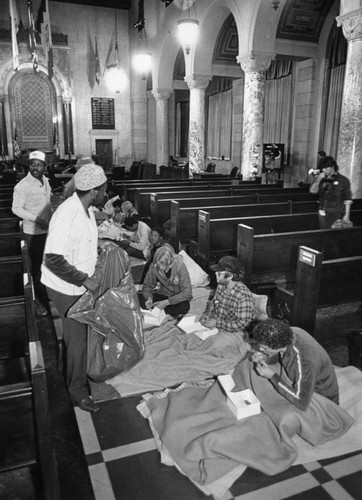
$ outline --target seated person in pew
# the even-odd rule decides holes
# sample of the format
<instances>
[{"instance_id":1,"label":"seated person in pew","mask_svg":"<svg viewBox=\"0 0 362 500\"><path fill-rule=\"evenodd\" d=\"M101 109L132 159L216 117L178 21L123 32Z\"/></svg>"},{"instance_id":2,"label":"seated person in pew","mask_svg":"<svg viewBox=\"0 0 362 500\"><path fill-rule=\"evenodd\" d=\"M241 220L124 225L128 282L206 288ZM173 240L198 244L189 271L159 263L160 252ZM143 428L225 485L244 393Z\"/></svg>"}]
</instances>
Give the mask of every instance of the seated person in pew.
<instances>
[{"instance_id":1,"label":"seated person in pew","mask_svg":"<svg viewBox=\"0 0 362 500\"><path fill-rule=\"evenodd\" d=\"M152 263L144 280L140 302L142 308L151 309L156 306L160 309L164 309L166 314L177 318L186 314L189 310L192 297L192 289L190 277L182 257L176 254L172 248L168 245L159 248L156 252Z\"/></svg>"},{"instance_id":2,"label":"seated person in pew","mask_svg":"<svg viewBox=\"0 0 362 500\"><path fill-rule=\"evenodd\" d=\"M252 332L252 339L259 344L259 351L253 354L252 359L255 363L255 369L259 375L269 380L276 391L299 409L304 410L308 407L314 391L338 404L339 402L339 390L336 375L330 358L322 346L310 335L305 331L296 327L291 327L282 321L274 319L268 319L257 323Z\"/></svg>"},{"instance_id":3,"label":"seated person in pew","mask_svg":"<svg viewBox=\"0 0 362 500\"><path fill-rule=\"evenodd\" d=\"M242 281L244 271L240 262L237 258L230 256L223 256L216 265L210 267L215 272L218 284L213 298L208 301L206 308L199 321L206 327L211 328L216 327L220 330L243 333L256 318L256 308L254 299L252 293Z\"/></svg>"},{"instance_id":4,"label":"seated person in pew","mask_svg":"<svg viewBox=\"0 0 362 500\"><path fill-rule=\"evenodd\" d=\"M125 239L118 241L118 245L126 251L130 256L141 259L148 259L150 255L150 238L151 228L146 223L142 222L137 214L135 214L130 217L126 218L124 222L124 226L128 233L123 235Z\"/></svg>"},{"instance_id":5,"label":"seated person in pew","mask_svg":"<svg viewBox=\"0 0 362 500\"><path fill-rule=\"evenodd\" d=\"M150 255L147 262L144 267L143 275L141 280L141 284L143 282L146 275L150 266L153 261L156 251L161 247L166 245L172 248L172 247L165 236L163 228L159 226L155 226L150 233Z\"/></svg>"}]
</instances>

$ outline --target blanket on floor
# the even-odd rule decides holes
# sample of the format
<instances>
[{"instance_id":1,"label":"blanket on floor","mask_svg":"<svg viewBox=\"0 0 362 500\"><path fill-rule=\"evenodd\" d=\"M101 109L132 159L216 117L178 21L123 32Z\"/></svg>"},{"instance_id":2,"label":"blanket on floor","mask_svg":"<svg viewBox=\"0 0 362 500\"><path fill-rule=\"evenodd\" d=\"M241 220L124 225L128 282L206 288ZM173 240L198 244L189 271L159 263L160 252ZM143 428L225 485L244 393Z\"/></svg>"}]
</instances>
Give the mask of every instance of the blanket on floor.
<instances>
[{"instance_id":1,"label":"blanket on floor","mask_svg":"<svg viewBox=\"0 0 362 500\"><path fill-rule=\"evenodd\" d=\"M347 432L355 420L342 407L317 394L314 395L307 411L300 411L275 391L268 380L258 376L254 371L250 362L246 359L238 365L238 380L242 380L244 387L252 390L260 400L263 410L260 414L238 421L226 405L226 398L217 382L199 387L184 385L176 390L168 390L156 395L146 395L138 410L148 419L166 463L173 463L197 485L201 487L213 485L222 480L223 490L216 490L218 494L227 490L248 465L270 475L278 474L290 467L297 460L298 448L292 437L298 436L314 447L338 438ZM215 494L215 490L205 488L204 492Z\"/></svg>"},{"instance_id":2,"label":"blanket on floor","mask_svg":"<svg viewBox=\"0 0 362 500\"><path fill-rule=\"evenodd\" d=\"M134 367L110 379L106 383L112 385L122 397L139 394L149 391L156 391L181 384L185 382L198 382L218 375L227 373L235 367L245 356L250 347L248 343L242 340L241 334L221 331L217 334L204 340L199 339L195 334L185 334L176 326L175 321L169 321L159 327L144 331L145 351L144 357Z\"/></svg>"}]
</instances>

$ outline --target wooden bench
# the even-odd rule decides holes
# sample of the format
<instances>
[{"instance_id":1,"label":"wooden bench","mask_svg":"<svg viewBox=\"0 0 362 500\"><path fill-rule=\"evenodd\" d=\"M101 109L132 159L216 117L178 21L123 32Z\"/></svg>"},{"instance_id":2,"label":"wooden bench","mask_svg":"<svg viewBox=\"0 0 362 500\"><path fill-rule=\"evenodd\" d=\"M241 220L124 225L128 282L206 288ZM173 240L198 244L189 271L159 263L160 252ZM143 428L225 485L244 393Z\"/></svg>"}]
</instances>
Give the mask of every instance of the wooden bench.
<instances>
[{"instance_id":1,"label":"wooden bench","mask_svg":"<svg viewBox=\"0 0 362 500\"><path fill-rule=\"evenodd\" d=\"M244 187L249 187L253 188L261 184L249 181L241 181L237 179L228 177L230 178L217 180L213 182L205 180L180 180L176 182L175 180L140 184L136 183L124 186L119 194L122 194L123 198L134 203L136 202L136 190L138 189L148 191L154 191L184 190L200 188L199 189L207 188L207 189L223 187L236 186L240 185Z\"/></svg>"},{"instance_id":2,"label":"wooden bench","mask_svg":"<svg viewBox=\"0 0 362 500\"><path fill-rule=\"evenodd\" d=\"M19 218L13 215L12 217L0 218L0 234L12 232L20 230L19 229Z\"/></svg>"},{"instance_id":3,"label":"wooden bench","mask_svg":"<svg viewBox=\"0 0 362 500\"><path fill-rule=\"evenodd\" d=\"M24 372L24 380L14 379L14 371L11 370L12 381L9 381L3 373L0 388L0 425L1 429L0 438L0 479L2 474L15 469L28 468L35 465L39 474L42 486L43 499L60 500L60 496L57 466L52 444L52 437L48 399L46 375L41 345L39 341L30 341L28 345L28 361L23 363ZM22 364L18 358L17 365Z\"/></svg>"},{"instance_id":4,"label":"wooden bench","mask_svg":"<svg viewBox=\"0 0 362 500\"><path fill-rule=\"evenodd\" d=\"M220 186L211 185L202 187L198 186L185 188L176 186L165 191L163 188L152 189L146 188L139 188L135 189L134 200L134 204L140 214L145 217L150 216L151 207L151 194L155 193L159 195L159 199L170 199L208 197L224 197L259 194L268 195L289 194L294 195L296 194L308 196L308 199L317 199L316 195L312 195L304 191L300 188L281 188L277 186L272 188L266 185L260 185L263 187L257 187L253 185L245 186L240 185L234 186Z\"/></svg>"},{"instance_id":5,"label":"wooden bench","mask_svg":"<svg viewBox=\"0 0 362 500\"><path fill-rule=\"evenodd\" d=\"M150 193L150 217L152 226L163 223L171 218L171 201L178 201L182 206L189 207L191 206L196 207L229 205L243 204L270 203L275 203L291 201L312 201L317 199L317 197L306 192L289 192L285 190L277 190L274 195L267 195L271 197L267 201L263 200L266 195L257 193L253 189L245 192L239 193L235 196L228 193L222 195L220 192L211 192L185 193L181 192L175 193ZM144 194L140 196L148 196ZM185 201L189 199L189 203Z\"/></svg>"},{"instance_id":6,"label":"wooden bench","mask_svg":"<svg viewBox=\"0 0 362 500\"><path fill-rule=\"evenodd\" d=\"M3 257L19 255L21 254L21 240L20 233L11 232L9 233L1 233L0 240L0 257Z\"/></svg>"},{"instance_id":7,"label":"wooden bench","mask_svg":"<svg viewBox=\"0 0 362 500\"><path fill-rule=\"evenodd\" d=\"M239 224L252 227L254 235L263 234L277 233L289 231L314 230L319 228L318 212L297 214L277 215L250 217L224 218L220 219L211 219L209 213L200 210L199 215L197 249L198 260L201 266L205 266L209 263L210 259L217 260L224 254L236 255L238 228Z\"/></svg>"},{"instance_id":8,"label":"wooden bench","mask_svg":"<svg viewBox=\"0 0 362 500\"><path fill-rule=\"evenodd\" d=\"M259 216L300 213L309 213L318 211L318 202L314 201L298 202L286 201L281 203L255 204L244 204L221 206L204 206L203 211L208 213L207 219L214 219L238 217ZM180 244L187 244L192 240L198 240L199 206L193 207L183 207L179 201L171 201L171 241L175 249L179 248Z\"/></svg>"},{"instance_id":9,"label":"wooden bench","mask_svg":"<svg viewBox=\"0 0 362 500\"><path fill-rule=\"evenodd\" d=\"M1 196L1 193L0 196L0 208L7 207L11 207L12 205L12 197L8 196Z\"/></svg>"},{"instance_id":10,"label":"wooden bench","mask_svg":"<svg viewBox=\"0 0 362 500\"><path fill-rule=\"evenodd\" d=\"M239 223L237 238L237 256L244 267L244 282L257 293L261 286L270 283L274 285L285 286L295 281L295 272L299 246L306 246L322 252L326 260L362 255L362 227L335 230L331 229L301 231L254 235L254 228Z\"/></svg>"},{"instance_id":11,"label":"wooden bench","mask_svg":"<svg viewBox=\"0 0 362 500\"><path fill-rule=\"evenodd\" d=\"M300 327L313 334L315 330L317 312L318 308L338 305L362 300L362 255L328 260L323 258L323 252L304 246L299 246L298 253L295 278L293 289L281 287L277 288L274 307L283 305L282 311L290 311L289 315L284 316L282 320L287 320L291 325Z\"/></svg>"},{"instance_id":12,"label":"wooden bench","mask_svg":"<svg viewBox=\"0 0 362 500\"><path fill-rule=\"evenodd\" d=\"M14 215L12 211L11 206L7 206L9 207L1 207L0 210L0 219L5 218L14 217Z\"/></svg>"}]
</instances>

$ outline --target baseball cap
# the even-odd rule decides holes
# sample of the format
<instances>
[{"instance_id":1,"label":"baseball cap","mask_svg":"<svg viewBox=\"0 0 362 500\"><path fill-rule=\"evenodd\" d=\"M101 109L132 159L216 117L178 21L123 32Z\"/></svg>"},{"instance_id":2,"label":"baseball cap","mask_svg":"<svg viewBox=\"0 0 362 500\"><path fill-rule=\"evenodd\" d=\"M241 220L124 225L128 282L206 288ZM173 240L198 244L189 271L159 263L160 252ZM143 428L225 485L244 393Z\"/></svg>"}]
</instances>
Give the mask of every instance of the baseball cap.
<instances>
[{"instance_id":1,"label":"baseball cap","mask_svg":"<svg viewBox=\"0 0 362 500\"><path fill-rule=\"evenodd\" d=\"M41 151L34 151L29 154L29 160L39 160L45 163L45 153Z\"/></svg>"},{"instance_id":2,"label":"baseball cap","mask_svg":"<svg viewBox=\"0 0 362 500\"><path fill-rule=\"evenodd\" d=\"M241 263L237 258L230 256L224 256L219 260L217 264L210 266L210 269L214 271L214 272L227 271L231 272L231 273L239 275L239 274L243 273L244 270Z\"/></svg>"}]
</instances>

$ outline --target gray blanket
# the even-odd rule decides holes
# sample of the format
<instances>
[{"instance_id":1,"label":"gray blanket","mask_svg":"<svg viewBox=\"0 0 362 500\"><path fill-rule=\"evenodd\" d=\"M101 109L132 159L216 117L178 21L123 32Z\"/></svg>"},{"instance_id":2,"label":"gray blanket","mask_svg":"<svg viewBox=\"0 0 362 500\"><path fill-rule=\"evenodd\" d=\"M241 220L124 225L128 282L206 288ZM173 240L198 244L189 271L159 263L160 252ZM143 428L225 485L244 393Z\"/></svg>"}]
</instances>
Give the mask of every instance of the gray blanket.
<instances>
[{"instance_id":1,"label":"gray blanket","mask_svg":"<svg viewBox=\"0 0 362 500\"><path fill-rule=\"evenodd\" d=\"M242 381L244 387L252 390L261 402L262 410L260 414L238 421L226 404L226 398L217 382L211 384L207 387L186 386L181 389L154 395L145 395L145 402L138 407L142 414L149 419L156 438L160 441L181 471L197 483L204 485L210 484L233 470L241 464L252 467L270 475L282 472L293 464L297 456L297 447L292 438L297 435L313 445L321 444L341 436L353 425L353 418L344 410L331 401L317 394L313 395L312 401L306 411L299 410L277 393L268 380L256 375L249 360L244 360L238 366L238 382Z\"/></svg>"}]
</instances>

